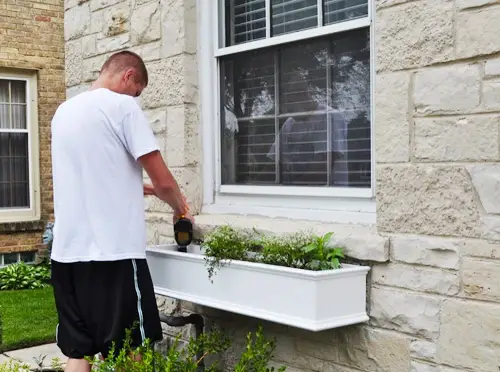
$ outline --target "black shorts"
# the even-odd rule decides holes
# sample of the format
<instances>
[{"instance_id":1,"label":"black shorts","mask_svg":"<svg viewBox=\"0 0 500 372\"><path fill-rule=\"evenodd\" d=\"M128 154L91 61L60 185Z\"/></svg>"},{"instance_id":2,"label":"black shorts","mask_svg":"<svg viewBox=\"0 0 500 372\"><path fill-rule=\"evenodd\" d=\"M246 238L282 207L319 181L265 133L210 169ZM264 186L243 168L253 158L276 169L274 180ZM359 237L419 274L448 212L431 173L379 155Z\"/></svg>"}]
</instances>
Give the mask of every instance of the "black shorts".
<instances>
[{"instance_id":1,"label":"black shorts","mask_svg":"<svg viewBox=\"0 0 500 372\"><path fill-rule=\"evenodd\" d=\"M52 281L59 321L56 332L57 344L65 356L76 359L93 356L100 353L106 358L114 341L115 350L119 351L126 336L126 330L131 330L132 347L139 347L146 338L153 343L162 339L162 330L151 277L146 260L130 259L120 261L64 263L52 261Z\"/></svg>"}]
</instances>

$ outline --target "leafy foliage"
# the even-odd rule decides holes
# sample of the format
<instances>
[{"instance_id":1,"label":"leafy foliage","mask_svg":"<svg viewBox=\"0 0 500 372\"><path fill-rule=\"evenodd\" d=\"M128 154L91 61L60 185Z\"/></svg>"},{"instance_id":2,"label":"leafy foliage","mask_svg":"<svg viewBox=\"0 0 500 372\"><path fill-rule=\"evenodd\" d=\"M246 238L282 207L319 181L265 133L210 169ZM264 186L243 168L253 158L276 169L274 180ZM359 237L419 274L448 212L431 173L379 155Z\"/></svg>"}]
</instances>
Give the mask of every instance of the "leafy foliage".
<instances>
[{"instance_id":1,"label":"leafy foliage","mask_svg":"<svg viewBox=\"0 0 500 372\"><path fill-rule=\"evenodd\" d=\"M279 236L260 234L256 231L252 234L225 225L217 228L206 236L202 244L205 250L205 258L208 269L209 276L211 280L217 270L221 267L225 261L238 260L256 262L279 266L315 271L337 269L341 267L341 259L345 258L342 248L331 246L332 233L328 233L322 236L318 236L308 232L298 232Z\"/></svg>"},{"instance_id":2,"label":"leafy foliage","mask_svg":"<svg viewBox=\"0 0 500 372\"><path fill-rule=\"evenodd\" d=\"M185 348L178 347L181 340L178 336L165 355L158 352L146 341L139 349L133 350L130 345L130 331L128 332L122 349L116 352L113 346L108 358L102 361L89 360L93 365L93 371L101 372L114 371L141 372L152 372L156 371L169 372L193 372L198 371L202 360L206 362L207 356L215 356L228 350L231 345L229 338L216 329L203 335L197 339L191 339ZM275 341L266 340L263 335L261 327L255 335L249 334L247 340L247 346L236 367L235 372L272 372L275 368L268 368L275 346ZM222 371L216 362L205 366L205 371L210 372ZM285 371L285 366L278 371Z\"/></svg>"},{"instance_id":3,"label":"leafy foliage","mask_svg":"<svg viewBox=\"0 0 500 372\"><path fill-rule=\"evenodd\" d=\"M250 260L248 253L252 247L252 237L243 231L236 230L229 226L221 226L205 237L204 244L206 256L205 259L207 263L209 278L211 279L217 269L222 266L222 260Z\"/></svg>"},{"instance_id":4,"label":"leafy foliage","mask_svg":"<svg viewBox=\"0 0 500 372\"><path fill-rule=\"evenodd\" d=\"M50 273L50 269L44 265L29 265L23 262L17 262L19 263L12 264L0 270L0 290L14 290L35 289L39 289L47 287L51 276Z\"/></svg>"},{"instance_id":5,"label":"leafy foliage","mask_svg":"<svg viewBox=\"0 0 500 372\"><path fill-rule=\"evenodd\" d=\"M30 372L30 366L26 364L23 364L17 361L15 361L11 360L0 365L0 372Z\"/></svg>"}]
</instances>

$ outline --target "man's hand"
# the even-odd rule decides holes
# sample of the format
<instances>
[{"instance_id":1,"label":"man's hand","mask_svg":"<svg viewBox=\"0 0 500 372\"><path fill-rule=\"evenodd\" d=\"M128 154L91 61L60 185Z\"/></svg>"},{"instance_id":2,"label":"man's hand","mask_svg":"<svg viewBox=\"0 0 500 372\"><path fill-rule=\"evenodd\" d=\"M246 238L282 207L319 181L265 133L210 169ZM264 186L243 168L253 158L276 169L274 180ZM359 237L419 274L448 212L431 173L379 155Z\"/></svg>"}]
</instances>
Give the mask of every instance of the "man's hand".
<instances>
[{"instance_id":1,"label":"man's hand","mask_svg":"<svg viewBox=\"0 0 500 372\"><path fill-rule=\"evenodd\" d=\"M150 184L144 184L143 188L144 192L144 195L152 195L156 196L155 189L154 191L154 186Z\"/></svg>"},{"instance_id":2,"label":"man's hand","mask_svg":"<svg viewBox=\"0 0 500 372\"><path fill-rule=\"evenodd\" d=\"M189 219L193 225L195 222L194 218L189 212L183 216L185 217L183 218ZM173 220L173 224L175 224L180 218L180 216L175 214L174 213Z\"/></svg>"}]
</instances>

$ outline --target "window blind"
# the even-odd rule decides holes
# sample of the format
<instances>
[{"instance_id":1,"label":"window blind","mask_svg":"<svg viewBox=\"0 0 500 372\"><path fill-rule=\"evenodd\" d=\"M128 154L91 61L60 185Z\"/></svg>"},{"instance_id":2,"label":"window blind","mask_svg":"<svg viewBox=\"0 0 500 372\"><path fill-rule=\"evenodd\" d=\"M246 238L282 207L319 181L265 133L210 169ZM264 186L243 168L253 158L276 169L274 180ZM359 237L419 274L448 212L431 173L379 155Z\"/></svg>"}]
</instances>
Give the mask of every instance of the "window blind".
<instances>
[{"instance_id":1,"label":"window blind","mask_svg":"<svg viewBox=\"0 0 500 372\"><path fill-rule=\"evenodd\" d=\"M226 44L233 45L247 42L264 38L266 37L266 9L265 0L226 0L226 23L229 27L226 26Z\"/></svg>"},{"instance_id":2,"label":"window blind","mask_svg":"<svg viewBox=\"0 0 500 372\"><path fill-rule=\"evenodd\" d=\"M306 186L370 187L371 183L370 78L368 30L355 30L302 43L254 51L223 58L221 62L225 91L222 100L225 110L222 125L222 179L224 184L272 184ZM232 120L238 125L228 125Z\"/></svg>"},{"instance_id":3,"label":"window blind","mask_svg":"<svg viewBox=\"0 0 500 372\"><path fill-rule=\"evenodd\" d=\"M29 207L29 164L28 157L29 153L28 146L26 90L26 81L8 80L4 79L0 81L0 208L8 208Z\"/></svg>"},{"instance_id":4,"label":"window blind","mask_svg":"<svg viewBox=\"0 0 500 372\"><path fill-rule=\"evenodd\" d=\"M316 27L318 26L318 13L317 0L271 0L272 10L272 35L277 35L289 33Z\"/></svg>"},{"instance_id":5,"label":"window blind","mask_svg":"<svg viewBox=\"0 0 500 372\"><path fill-rule=\"evenodd\" d=\"M368 15L368 0L324 0L324 24L326 25L345 21L361 17Z\"/></svg>"}]
</instances>

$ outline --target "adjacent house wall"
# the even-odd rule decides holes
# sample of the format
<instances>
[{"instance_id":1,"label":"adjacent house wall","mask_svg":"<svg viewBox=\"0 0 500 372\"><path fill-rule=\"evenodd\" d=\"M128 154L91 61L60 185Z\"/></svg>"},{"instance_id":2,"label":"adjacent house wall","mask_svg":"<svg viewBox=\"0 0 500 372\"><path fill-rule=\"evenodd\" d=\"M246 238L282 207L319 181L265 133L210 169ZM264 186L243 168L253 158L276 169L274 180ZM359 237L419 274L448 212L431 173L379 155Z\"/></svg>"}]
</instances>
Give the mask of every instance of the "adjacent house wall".
<instances>
[{"instance_id":1,"label":"adjacent house wall","mask_svg":"<svg viewBox=\"0 0 500 372\"><path fill-rule=\"evenodd\" d=\"M14 223L0 223L0 254L5 253L37 250L42 241L42 235L46 222L52 218L53 212L51 167L50 154L50 121L57 107L65 98L64 70L63 9L63 0L22 0L18 1L4 1L0 3L0 68L6 68L11 72L16 72L20 69L37 70L38 104L39 152L40 164L39 168L40 182L41 217L39 221Z\"/></svg>"},{"instance_id":2,"label":"adjacent house wall","mask_svg":"<svg viewBox=\"0 0 500 372\"><path fill-rule=\"evenodd\" d=\"M264 322L267 334L278 338L277 362L287 364L291 372L305 371L342 372L366 371L423 372L498 371L500 356L500 180L499 128L500 106L500 6L497 1L459 0L378 0L375 21L376 69L375 113L377 226L349 226L241 216L198 216L197 221L202 230L230 221L233 225L259 228L282 232L310 227L319 231L334 231L349 255L372 265L368 306L371 321L367 324L318 333L312 333ZM135 50L145 58L152 77L142 100L165 154L197 212L201 203L202 183L199 168L201 162L198 117L197 61L196 56L196 12L194 0L160 1L66 0L66 61L68 94L73 95L87 87L110 52L123 48ZM234 333L241 343L245 332L263 322L162 298L158 304L164 312L201 311L213 322ZM171 215L162 203L148 199L149 243L154 244L170 241L172 236ZM233 353L229 353L225 361L230 367Z\"/></svg>"}]
</instances>

